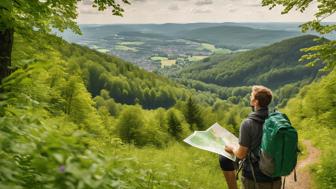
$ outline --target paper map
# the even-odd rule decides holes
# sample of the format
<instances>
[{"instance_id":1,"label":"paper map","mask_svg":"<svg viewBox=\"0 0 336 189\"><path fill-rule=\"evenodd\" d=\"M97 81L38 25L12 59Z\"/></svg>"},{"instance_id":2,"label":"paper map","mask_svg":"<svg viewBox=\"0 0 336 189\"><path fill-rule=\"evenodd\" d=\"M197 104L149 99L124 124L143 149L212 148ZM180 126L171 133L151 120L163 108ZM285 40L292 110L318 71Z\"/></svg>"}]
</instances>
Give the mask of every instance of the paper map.
<instances>
[{"instance_id":1,"label":"paper map","mask_svg":"<svg viewBox=\"0 0 336 189\"><path fill-rule=\"evenodd\" d=\"M219 125L217 122L205 131L196 131L185 139L183 141L195 147L215 153L222 155L234 161L237 160L235 156L228 153L224 150L226 144L230 144L232 146L237 147L238 145L238 138L227 130Z\"/></svg>"}]
</instances>

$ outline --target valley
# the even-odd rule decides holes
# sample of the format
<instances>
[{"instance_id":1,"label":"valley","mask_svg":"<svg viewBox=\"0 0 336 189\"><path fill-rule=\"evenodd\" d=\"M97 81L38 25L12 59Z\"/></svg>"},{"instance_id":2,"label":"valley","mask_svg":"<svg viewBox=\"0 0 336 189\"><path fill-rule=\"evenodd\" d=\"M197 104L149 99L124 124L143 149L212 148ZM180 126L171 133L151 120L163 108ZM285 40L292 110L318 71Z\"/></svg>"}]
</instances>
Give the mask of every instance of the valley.
<instances>
[{"instance_id":1,"label":"valley","mask_svg":"<svg viewBox=\"0 0 336 189\"><path fill-rule=\"evenodd\" d=\"M111 54L117 56L135 64L149 71L159 70L158 69L176 64L183 65L204 59L213 54L223 54L239 52L264 46L288 38L301 35L298 31L275 30L270 26L271 29L262 29L244 26L244 24L222 23L196 23L192 24L153 24L131 25L82 25L81 28L83 35L81 36L75 35L70 32L59 34L67 41L87 46L98 51Z\"/></svg>"}]
</instances>

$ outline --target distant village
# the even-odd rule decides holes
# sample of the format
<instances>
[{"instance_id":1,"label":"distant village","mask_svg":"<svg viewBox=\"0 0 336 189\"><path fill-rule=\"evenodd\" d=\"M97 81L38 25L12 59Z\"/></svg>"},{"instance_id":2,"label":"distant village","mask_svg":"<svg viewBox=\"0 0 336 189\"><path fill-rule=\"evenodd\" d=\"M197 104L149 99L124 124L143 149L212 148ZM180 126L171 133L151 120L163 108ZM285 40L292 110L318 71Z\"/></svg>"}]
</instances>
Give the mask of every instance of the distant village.
<instances>
[{"instance_id":1,"label":"distant village","mask_svg":"<svg viewBox=\"0 0 336 189\"><path fill-rule=\"evenodd\" d=\"M98 41L84 40L80 43L89 47L97 50L104 53L109 53L119 57L135 64L149 71L156 70L167 66L171 66L176 64L183 65L190 62L197 61L201 60L211 55L214 51L214 47L208 48L209 44L205 45L201 43L191 41L182 39L172 39L152 38L148 38L139 36L121 36L116 34L111 36L107 39L101 39Z\"/></svg>"}]
</instances>

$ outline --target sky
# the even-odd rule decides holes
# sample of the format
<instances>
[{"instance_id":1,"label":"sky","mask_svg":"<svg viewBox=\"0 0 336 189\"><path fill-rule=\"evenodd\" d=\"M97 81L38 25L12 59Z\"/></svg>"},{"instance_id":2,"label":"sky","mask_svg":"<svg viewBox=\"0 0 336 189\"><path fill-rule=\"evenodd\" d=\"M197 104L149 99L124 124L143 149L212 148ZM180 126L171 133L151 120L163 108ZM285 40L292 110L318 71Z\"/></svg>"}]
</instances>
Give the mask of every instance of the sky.
<instances>
[{"instance_id":1,"label":"sky","mask_svg":"<svg viewBox=\"0 0 336 189\"><path fill-rule=\"evenodd\" d=\"M266 7L261 7L261 0L130 0L132 5L121 4L125 11L123 17L113 16L109 10L103 12L99 12L94 8L92 6L91 0L83 0L78 3L78 11L79 15L77 20L79 24L117 24L122 23L126 24L143 23L184 23L207 22L291 22L303 22L311 20L316 10L316 4L314 4L307 9L304 13L297 11L292 11L288 14L284 15L281 14L281 7L277 7L271 10ZM336 15L333 15L326 20L327 21L336 22Z\"/></svg>"}]
</instances>

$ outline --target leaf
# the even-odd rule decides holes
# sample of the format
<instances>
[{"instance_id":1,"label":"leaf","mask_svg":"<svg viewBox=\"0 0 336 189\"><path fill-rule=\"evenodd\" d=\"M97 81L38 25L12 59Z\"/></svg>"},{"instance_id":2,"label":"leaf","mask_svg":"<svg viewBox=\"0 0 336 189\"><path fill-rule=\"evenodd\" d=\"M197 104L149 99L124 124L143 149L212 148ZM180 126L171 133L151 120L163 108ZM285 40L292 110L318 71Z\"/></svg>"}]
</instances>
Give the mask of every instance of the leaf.
<instances>
[{"instance_id":1,"label":"leaf","mask_svg":"<svg viewBox=\"0 0 336 189\"><path fill-rule=\"evenodd\" d=\"M0 6L0 10L3 9L9 12L12 11L12 1L10 0L2 0Z\"/></svg>"},{"instance_id":2,"label":"leaf","mask_svg":"<svg viewBox=\"0 0 336 189\"><path fill-rule=\"evenodd\" d=\"M58 153L54 153L53 156L56 160L58 163L64 163L64 159L63 155Z\"/></svg>"}]
</instances>

